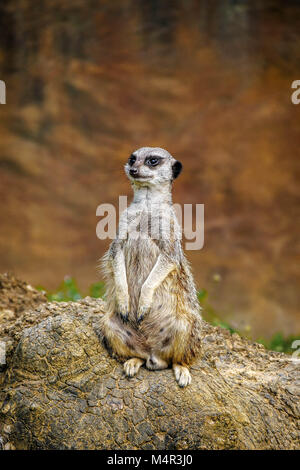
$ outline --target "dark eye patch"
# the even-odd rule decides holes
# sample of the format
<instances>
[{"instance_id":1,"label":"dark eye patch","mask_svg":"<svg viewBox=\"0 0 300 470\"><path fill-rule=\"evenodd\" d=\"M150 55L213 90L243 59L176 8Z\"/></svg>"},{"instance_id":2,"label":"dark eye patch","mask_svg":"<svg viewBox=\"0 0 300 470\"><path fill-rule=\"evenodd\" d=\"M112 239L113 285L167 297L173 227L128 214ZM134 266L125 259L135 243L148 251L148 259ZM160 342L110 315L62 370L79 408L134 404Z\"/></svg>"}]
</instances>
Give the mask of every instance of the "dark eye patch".
<instances>
[{"instance_id":1,"label":"dark eye patch","mask_svg":"<svg viewBox=\"0 0 300 470\"><path fill-rule=\"evenodd\" d=\"M129 158L128 163L130 164L128 165L133 165L136 161L136 156L132 154Z\"/></svg>"},{"instance_id":2,"label":"dark eye patch","mask_svg":"<svg viewBox=\"0 0 300 470\"><path fill-rule=\"evenodd\" d=\"M146 159L145 164L151 167L157 166L157 165L161 163L161 157L155 156L151 156Z\"/></svg>"}]
</instances>

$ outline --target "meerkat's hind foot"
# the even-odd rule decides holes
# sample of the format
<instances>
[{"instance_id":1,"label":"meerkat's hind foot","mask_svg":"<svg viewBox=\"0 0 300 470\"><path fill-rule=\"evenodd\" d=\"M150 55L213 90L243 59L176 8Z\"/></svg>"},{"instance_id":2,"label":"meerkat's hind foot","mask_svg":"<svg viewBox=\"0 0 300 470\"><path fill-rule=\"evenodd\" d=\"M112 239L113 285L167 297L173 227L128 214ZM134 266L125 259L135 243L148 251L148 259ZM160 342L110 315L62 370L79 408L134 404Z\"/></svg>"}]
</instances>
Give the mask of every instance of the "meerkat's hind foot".
<instances>
[{"instance_id":1,"label":"meerkat's hind foot","mask_svg":"<svg viewBox=\"0 0 300 470\"><path fill-rule=\"evenodd\" d=\"M184 387L185 387L191 383L191 375L188 368L179 364L173 364L173 368L176 380L179 386L183 388Z\"/></svg>"},{"instance_id":2,"label":"meerkat's hind foot","mask_svg":"<svg viewBox=\"0 0 300 470\"><path fill-rule=\"evenodd\" d=\"M127 377L131 377L135 376L144 362L145 361L139 358L134 358L127 360L124 364L124 370L125 374Z\"/></svg>"}]
</instances>

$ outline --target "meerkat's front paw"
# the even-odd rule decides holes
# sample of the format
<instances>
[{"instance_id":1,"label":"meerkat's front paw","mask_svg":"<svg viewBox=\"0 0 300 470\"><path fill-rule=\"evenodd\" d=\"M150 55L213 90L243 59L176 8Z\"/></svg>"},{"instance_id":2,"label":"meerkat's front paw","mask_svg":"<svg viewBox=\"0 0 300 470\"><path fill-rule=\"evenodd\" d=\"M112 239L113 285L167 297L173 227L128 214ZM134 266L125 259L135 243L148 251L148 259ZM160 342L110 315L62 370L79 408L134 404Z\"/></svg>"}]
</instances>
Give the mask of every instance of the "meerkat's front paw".
<instances>
[{"instance_id":1,"label":"meerkat's front paw","mask_svg":"<svg viewBox=\"0 0 300 470\"><path fill-rule=\"evenodd\" d=\"M140 297L139 302L137 314L137 320L139 324L149 312L150 312L152 304L153 294L152 290L146 288L142 288Z\"/></svg>"},{"instance_id":2,"label":"meerkat's front paw","mask_svg":"<svg viewBox=\"0 0 300 470\"><path fill-rule=\"evenodd\" d=\"M191 383L191 376L189 371L187 367L177 364L173 364L173 368L175 376L177 382L180 387L185 387Z\"/></svg>"},{"instance_id":3,"label":"meerkat's front paw","mask_svg":"<svg viewBox=\"0 0 300 470\"><path fill-rule=\"evenodd\" d=\"M126 322L128 321L129 313L129 296L128 298L122 299L117 300L117 307L116 312L121 318L124 322Z\"/></svg>"},{"instance_id":4,"label":"meerkat's front paw","mask_svg":"<svg viewBox=\"0 0 300 470\"><path fill-rule=\"evenodd\" d=\"M119 315L123 322L127 322L129 317L129 312L127 308L123 308L123 307L119 305L117 309L117 314Z\"/></svg>"},{"instance_id":5,"label":"meerkat's front paw","mask_svg":"<svg viewBox=\"0 0 300 470\"><path fill-rule=\"evenodd\" d=\"M141 323L144 318L149 312L151 307L149 306L139 306L137 314L137 322L140 323Z\"/></svg>"},{"instance_id":6,"label":"meerkat's front paw","mask_svg":"<svg viewBox=\"0 0 300 470\"><path fill-rule=\"evenodd\" d=\"M124 366L124 371L126 376L128 377L132 377L135 376L144 362L142 359L138 358L132 358L125 362L123 368Z\"/></svg>"}]
</instances>

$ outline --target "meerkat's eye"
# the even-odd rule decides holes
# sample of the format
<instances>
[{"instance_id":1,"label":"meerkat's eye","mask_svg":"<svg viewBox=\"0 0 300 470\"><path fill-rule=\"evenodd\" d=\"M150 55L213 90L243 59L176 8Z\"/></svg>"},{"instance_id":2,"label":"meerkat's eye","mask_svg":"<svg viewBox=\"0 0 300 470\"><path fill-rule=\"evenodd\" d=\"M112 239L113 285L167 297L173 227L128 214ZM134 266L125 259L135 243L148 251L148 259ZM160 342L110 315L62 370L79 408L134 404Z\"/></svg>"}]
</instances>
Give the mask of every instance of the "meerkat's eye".
<instances>
[{"instance_id":1,"label":"meerkat's eye","mask_svg":"<svg viewBox=\"0 0 300 470\"><path fill-rule=\"evenodd\" d=\"M129 158L128 162L130 166L134 164L136 160L136 156L132 155L129 157Z\"/></svg>"},{"instance_id":2,"label":"meerkat's eye","mask_svg":"<svg viewBox=\"0 0 300 470\"><path fill-rule=\"evenodd\" d=\"M151 157L147 159L145 163L149 166L155 166L159 164L160 163L160 159L156 157Z\"/></svg>"}]
</instances>

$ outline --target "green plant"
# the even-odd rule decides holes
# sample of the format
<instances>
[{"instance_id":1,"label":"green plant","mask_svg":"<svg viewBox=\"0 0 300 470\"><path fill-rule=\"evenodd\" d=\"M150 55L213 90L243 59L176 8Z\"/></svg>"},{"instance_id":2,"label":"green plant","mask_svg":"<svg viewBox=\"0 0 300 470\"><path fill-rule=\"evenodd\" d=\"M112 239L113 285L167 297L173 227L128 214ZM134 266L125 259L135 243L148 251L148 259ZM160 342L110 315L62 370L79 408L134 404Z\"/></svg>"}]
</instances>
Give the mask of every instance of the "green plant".
<instances>
[{"instance_id":1,"label":"green plant","mask_svg":"<svg viewBox=\"0 0 300 470\"><path fill-rule=\"evenodd\" d=\"M78 301L86 295L96 298L103 297L105 290L105 286L103 282L99 282L95 283L90 286L88 294L84 294L80 291L74 278L66 276L55 292L47 292L47 297L49 301ZM203 315L204 319L213 325L229 330L231 334L236 333L245 337L245 333L240 332L227 322L222 319L219 313L218 314L208 301L208 294L207 290L203 288L198 291L198 299L203 308ZM268 349L289 354L293 353L292 344L294 340L300 340L300 335L284 337L282 333L278 332L269 340L260 337L257 342L261 343ZM38 290L46 290L39 285Z\"/></svg>"},{"instance_id":2,"label":"green plant","mask_svg":"<svg viewBox=\"0 0 300 470\"><path fill-rule=\"evenodd\" d=\"M101 298L104 296L105 290L105 284L102 282L99 282L95 283L90 286L89 295L94 298Z\"/></svg>"},{"instance_id":3,"label":"green plant","mask_svg":"<svg viewBox=\"0 0 300 470\"><path fill-rule=\"evenodd\" d=\"M270 340L266 340L262 338L261 338L256 342L258 342L264 345L267 349L272 350L289 354L292 354L295 350L291 347L294 341L296 340L300 340L300 335L296 336L292 336L284 337L282 333L280 332L275 333Z\"/></svg>"},{"instance_id":4,"label":"green plant","mask_svg":"<svg viewBox=\"0 0 300 470\"><path fill-rule=\"evenodd\" d=\"M80 293L76 282L72 277L66 276L55 292L51 292L47 293L47 296L48 300L53 301L77 301L81 299L82 297L81 293Z\"/></svg>"},{"instance_id":5,"label":"green plant","mask_svg":"<svg viewBox=\"0 0 300 470\"><path fill-rule=\"evenodd\" d=\"M94 283L90 286L88 294L82 293L79 289L76 281L73 277L66 276L62 282L55 291L47 291L43 286L38 286L37 289L46 291L46 295L49 301L77 301L89 294L90 297L96 298L103 297L105 290L105 286L103 282Z\"/></svg>"}]
</instances>

